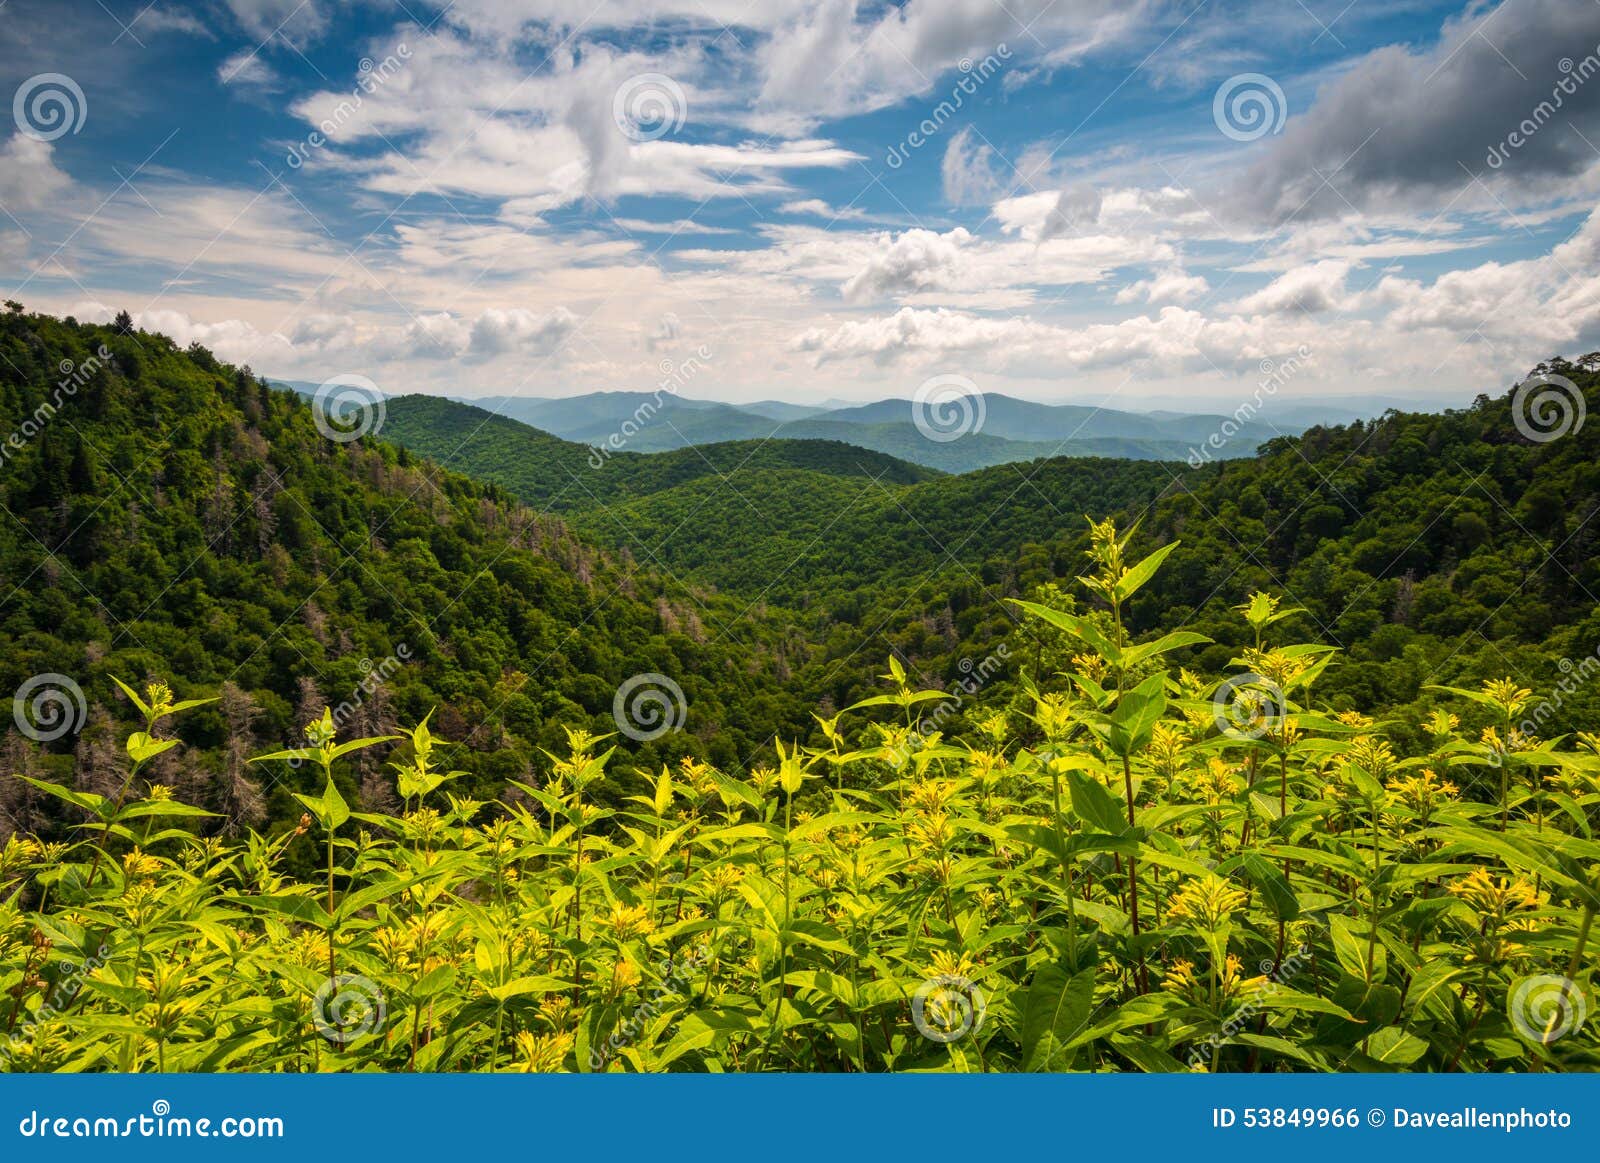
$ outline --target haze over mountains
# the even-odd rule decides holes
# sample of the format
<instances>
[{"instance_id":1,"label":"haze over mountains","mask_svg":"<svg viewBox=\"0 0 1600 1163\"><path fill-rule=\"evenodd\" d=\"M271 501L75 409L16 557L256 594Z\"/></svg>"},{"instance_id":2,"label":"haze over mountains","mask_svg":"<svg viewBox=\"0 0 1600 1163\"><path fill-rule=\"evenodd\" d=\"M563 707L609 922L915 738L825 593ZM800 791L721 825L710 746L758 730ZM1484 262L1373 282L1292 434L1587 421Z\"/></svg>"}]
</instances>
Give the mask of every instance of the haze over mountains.
<instances>
[{"instance_id":1,"label":"haze over mountains","mask_svg":"<svg viewBox=\"0 0 1600 1163\"><path fill-rule=\"evenodd\" d=\"M573 441L602 446L614 438L631 451L659 451L725 441L779 438L836 440L954 473L1049 456L1095 456L1140 459L1182 460L1225 426L1233 434L1214 455L1227 458L1251 455L1260 443L1275 436L1297 434L1316 422L1343 422L1360 417L1342 408L1283 410L1282 420L1271 400L1243 425L1221 414L1149 414L1072 404L1040 404L995 393L983 393L979 420L966 420L959 436L937 430L932 438L916 424L918 404L906 399L885 399L862 405L819 406L766 401L749 404L722 403L653 392L605 392L560 399L491 396L459 399ZM969 399L948 404L951 413L976 407Z\"/></svg>"},{"instance_id":2,"label":"haze over mountains","mask_svg":"<svg viewBox=\"0 0 1600 1163\"><path fill-rule=\"evenodd\" d=\"M507 395L450 395L443 398L500 415L571 442L617 451L658 452L724 442L777 439L837 441L952 474L1055 456L1180 461L1203 449L1207 461L1252 456L1261 443L1279 436L1298 435L1312 427L1373 419L1392 407L1424 412L1436 410L1439 402L1415 398L1291 400L1250 389L1234 411L1133 410L1077 403L1042 403L991 392L931 404L891 397L862 404L839 399L808 403L767 399L740 403L699 399L668 391L601 391L562 397ZM312 398L321 385L300 379L270 381ZM368 394L394 399L411 393L381 391Z\"/></svg>"},{"instance_id":3,"label":"haze over mountains","mask_svg":"<svg viewBox=\"0 0 1600 1163\"><path fill-rule=\"evenodd\" d=\"M831 399L822 405L766 400L750 403L726 403L661 392L595 392L557 399L506 395L452 396L448 398L516 420L568 441L615 451L656 452L730 441L782 439L838 441L952 474L1054 456L1183 461L1211 441L1210 459L1232 459L1252 455L1260 444L1277 436L1296 435L1315 425L1345 423L1380 415L1384 407L1356 408L1345 402L1301 402L1266 398L1235 414L1164 411L1142 412L1077 404L1044 404L993 393L982 394L980 407L970 399L947 404L950 417L965 407L959 435L937 429L938 422L918 426L918 404L908 399L885 399L861 405ZM314 394L318 385L300 381L278 381L307 396Z\"/></svg>"}]
</instances>

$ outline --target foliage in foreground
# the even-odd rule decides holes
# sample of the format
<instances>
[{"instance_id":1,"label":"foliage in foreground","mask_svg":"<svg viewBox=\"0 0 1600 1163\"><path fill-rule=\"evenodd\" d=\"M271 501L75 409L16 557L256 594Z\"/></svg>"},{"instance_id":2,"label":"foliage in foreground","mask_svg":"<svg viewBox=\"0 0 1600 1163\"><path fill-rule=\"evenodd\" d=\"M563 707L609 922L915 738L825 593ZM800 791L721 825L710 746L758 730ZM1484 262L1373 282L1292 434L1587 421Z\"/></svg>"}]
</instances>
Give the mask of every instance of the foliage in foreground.
<instances>
[{"instance_id":1,"label":"foliage in foreground","mask_svg":"<svg viewBox=\"0 0 1600 1163\"><path fill-rule=\"evenodd\" d=\"M1031 691L1025 716L994 713L964 745L940 736L948 692L913 690L892 662L889 691L822 725L825 747L778 747L776 762L740 777L692 760L637 783L639 795L612 809L591 796L614 752L580 731L540 787L517 783L497 805L456 796L426 720L406 735L336 742L331 716L309 726L305 747L260 757L261 764L311 764L326 788L288 833L232 841L191 831L208 814L140 781L173 717L191 709L160 685L126 693L143 717L121 793L108 798L33 779L85 819L75 842L43 844L15 835L0 852L0 1059L16 1070L1356 1070L1595 1070L1600 1047L1585 1010L1594 988L1593 922L1600 899L1600 756L1593 736L1576 752L1517 734L1531 696L1508 682L1454 692L1463 716L1440 713L1427 753L1398 758L1374 721L1316 711L1312 693L1333 655L1326 647L1271 642L1288 610L1259 594L1241 609L1257 641L1224 684L1164 668L1167 653L1198 643L1188 631L1133 644L1121 611L1172 548L1128 565L1126 540L1107 524L1093 528L1091 589L1105 608L1090 616L1028 606L1080 649L1060 689ZM351 756L389 743L401 815L351 811L332 776ZM284 847L308 831L324 845L325 874L303 883L282 871Z\"/></svg>"}]
</instances>

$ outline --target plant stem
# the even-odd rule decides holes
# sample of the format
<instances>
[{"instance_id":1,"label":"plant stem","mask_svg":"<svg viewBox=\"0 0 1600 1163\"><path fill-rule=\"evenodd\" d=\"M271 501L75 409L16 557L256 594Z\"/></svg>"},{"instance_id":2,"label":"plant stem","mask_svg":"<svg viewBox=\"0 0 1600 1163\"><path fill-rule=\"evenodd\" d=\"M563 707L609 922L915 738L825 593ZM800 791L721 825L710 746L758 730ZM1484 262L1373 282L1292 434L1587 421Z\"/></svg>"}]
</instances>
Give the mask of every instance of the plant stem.
<instances>
[{"instance_id":1,"label":"plant stem","mask_svg":"<svg viewBox=\"0 0 1600 1163\"><path fill-rule=\"evenodd\" d=\"M1138 865L1136 857L1130 854L1128 861L1128 874L1130 913L1133 940L1137 945L1141 931L1138 894ZM1130 828L1136 827L1136 809L1130 759L1126 755L1122 757L1129 824ZM1138 992L1142 994L1148 991L1148 978L1143 949L1138 950L1137 982Z\"/></svg>"}]
</instances>

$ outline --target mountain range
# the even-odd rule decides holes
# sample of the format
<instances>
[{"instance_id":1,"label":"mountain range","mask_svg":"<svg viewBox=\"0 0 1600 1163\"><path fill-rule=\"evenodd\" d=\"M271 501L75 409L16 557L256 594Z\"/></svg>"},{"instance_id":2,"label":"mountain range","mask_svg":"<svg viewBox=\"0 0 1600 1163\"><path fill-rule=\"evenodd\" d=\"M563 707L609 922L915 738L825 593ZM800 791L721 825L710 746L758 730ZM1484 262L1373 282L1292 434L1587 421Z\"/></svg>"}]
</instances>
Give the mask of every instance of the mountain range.
<instances>
[{"instance_id":1,"label":"mountain range","mask_svg":"<svg viewBox=\"0 0 1600 1163\"><path fill-rule=\"evenodd\" d=\"M1305 405L1287 405L1280 411L1271 398L1244 423L1220 414L1148 414L1074 404L1041 404L994 393L982 393L981 406L965 400L950 404L949 417L959 436L925 422L931 436L918 425L917 406L910 400L886 399L866 404L800 405L769 401L740 404L691 399L678 394L650 392L605 392L555 399L508 396L452 397L576 442L646 452L738 440L813 439L840 441L952 473L1052 456L1184 460L1218 431L1232 432L1215 457L1249 456L1258 444L1277 435L1296 434L1314 422L1350 421L1360 416L1337 407L1308 412Z\"/></svg>"},{"instance_id":2,"label":"mountain range","mask_svg":"<svg viewBox=\"0 0 1600 1163\"><path fill-rule=\"evenodd\" d=\"M329 439L306 401L165 337L14 312L0 318L0 416L38 429L9 453L0 483L0 569L14 582L0 621L0 690L41 674L77 676L90 724L72 748L13 749L12 767L99 787L117 678L173 680L181 695L229 688L233 711L201 710L188 727L195 763L155 773L180 788L231 768L222 742L242 731L264 744L293 744L308 705L345 698L383 658L406 660L347 726L369 734L437 708L473 794L495 795L578 725L606 734L619 681L643 671L678 677L691 709L685 730L626 749L646 769L692 756L737 766L774 737L808 739L816 720L867 695L890 654L927 686L948 686L1005 643L1015 664L1002 685L1062 668L1060 649L1015 616L1014 597L1073 607L1071 578L1084 568L1085 516L1136 528L1129 555L1177 547L1125 613L1138 634L1185 628L1208 637L1177 662L1220 671L1251 644L1235 608L1257 588L1284 595L1287 633L1342 646L1339 664L1318 682L1333 707L1389 716L1384 730L1399 741L1421 737L1435 682L1465 686L1510 673L1531 690L1549 691L1600 642L1600 427L1575 422L1561 439L1532 439L1509 394L1441 414L1400 414L1270 439L1252 456L1191 467L1166 461L1057 457L952 474L841 441L758 438L653 452L600 450L436 395L386 398L384 426L356 440ZM1600 716L1600 689L1564 693L1550 731ZM1600 374L1591 360L1539 368L1566 376L1600 408ZM198 800L236 819L254 817L223 782L207 782ZM303 783L266 789L268 818L294 819ZM1002 432L1029 413L991 400ZM60 367L84 369L63 398ZM22 801L0 805L14 821L32 810Z\"/></svg>"},{"instance_id":3,"label":"mountain range","mask_svg":"<svg viewBox=\"0 0 1600 1163\"><path fill-rule=\"evenodd\" d=\"M952 474L1055 456L1181 461L1204 449L1208 459L1234 459L1252 455L1259 444L1276 436L1295 435L1314 425L1350 423L1379 413L1377 404L1359 408L1340 402L1300 402L1268 396L1242 407L1236 414L1170 411L1139 412L1079 404L1048 404L983 392L980 405L969 400L951 403L947 417L956 432L945 432L936 421L919 427L917 405L906 399L884 399L861 405L835 399L816 405L771 400L737 403L696 399L674 392L609 391L554 398L509 395L451 396L447 398L513 419L569 441L614 451L657 452L724 442L774 439L836 441ZM319 386L306 381L272 381L310 398Z\"/></svg>"}]
</instances>

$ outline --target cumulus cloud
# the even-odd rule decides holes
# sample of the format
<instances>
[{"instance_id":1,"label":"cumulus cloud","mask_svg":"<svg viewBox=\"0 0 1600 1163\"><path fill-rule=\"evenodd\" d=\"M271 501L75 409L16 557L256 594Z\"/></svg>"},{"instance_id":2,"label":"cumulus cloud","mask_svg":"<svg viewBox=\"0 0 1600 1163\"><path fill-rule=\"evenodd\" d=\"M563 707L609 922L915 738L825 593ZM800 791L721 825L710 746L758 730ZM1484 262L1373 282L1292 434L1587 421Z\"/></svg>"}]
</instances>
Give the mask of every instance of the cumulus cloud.
<instances>
[{"instance_id":1,"label":"cumulus cloud","mask_svg":"<svg viewBox=\"0 0 1600 1163\"><path fill-rule=\"evenodd\" d=\"M507 310L491 309L480 315L472 326L468 348L469 358L486 359L514 352L530 355L548 355L565 342L577 325L577 317L563 307L543 314L517 308Z\"/></svg>"},{"instance_id":2,"label":"cumulus cloud","mask_svg":"<svg viewBox=\"0 0 1600 1163\"><path fill-rule=\"evenodd\" d=\"M305 348L322 348L332 346L343 340L347 340L356 330L356 322L350 315L318 313L304 317L296 323L290 334L290 340L295 346Z\"/></svg>"},{"instance_id":3,"label":"cumulus cloud","mask_svg":"<svg viewBox=\"0 0 1600 1163\"><path fill-rule=\"evenodd\" d=\"M881 365L903 358L922 359L957 352L982 353L986 366L1017 371L1065 366L1080 369L1096 369L1139 361L1156 361L1172 368L1214 359L1237 361L1247 332L1235 320L1219 324L1196 312L1169 305L1156 316L1137 316L1113 323L1068 327L1022 317L998 319L955 311L904 308L889 317L847 322L833 329L809 328L793 341L794 350L810 354L817 366L836 360L869 359Z\"/></svg>"},{"instance_id":4,"label":"cumulus cloud","mask_svg":"<svg viewBox=\"0 0 1600 1163\"><path fill-rule=\"evenodd\" d=\"M680 119L701 126L734 123L749 112L707 80L709 47L694 41L661 53L626 51L595 43L539 50L549 67L529 73L515 43L486 42L448 29L433 35L398 34L372 49L373 58L395 57L400 64L388 79L354 99L349 87L328 88L293 101L290 112L328 137L332 145L313 156L312 165L347 169L375 192L400 195L454 193L517 202L524 214L538 215L591 197L609 202L628 196L674 195L699 200L794 194L785 175L809 169L842 168L862 158L830 141L805 137L731 143L701 140L688 133L629 132L629 95L644 86L664 100L671 125ZM342 152L385 140L406 144L358 164Z\"/></svg>"},{"instance_id":5,"label":"cumulus cloud","mask_svg":"<svg viewBox=\"0 0 1600 1163\"><path fill-rule=\"evenodd\" d=\"M1202 276L1189 274L1181 268L1172 268L1162 271L1150 278L1137 280L1119 290L1113 301L1120 305L1138 302L1155 303L1171 302L1181 304L1193 302L1206 294L1210 288L1208 281Z\"/></svg>"},{"instance_id":6,"label":"cumulus cloud","mask_svg":"<svg viewBox=\"0 0 1600 1163\"><path fill-rule=\"evenodd\" d=\"M46 204L71 184L69 177L54 165L50 143L18 133L12 136L0 150L0 204L14 213L35 209Z\"/></svg>"},{"instance_id":7,"label":"cumulus cloud","mask_svg":"<svg viewBox=\"0 0 1600 1163\"><path fill-rule=\"evenodd\" d=\"M1171 19L1159 0L1013 0L1001 5L989 0L909 0L904 5L866 6L855 0L818 0L782 24L762 45L759 59L763 82L757 107L812 117L851 114L887 107L913 95L939 91L933 79L965 62L984 61L1005 44L1011 55L1048 45L1036 54L1049 63L1071 62Z\"/></svg>"},{"instance_id":8,"label":"cumulus cloud","mask_svg":"<svg viewBox=\"0 0 1600 1163\"><path fill-rule=\"evenodd\" d=\"M1092 187L1081 183L1060 190L1055 197L1055 201L1036 233L1036 238L1041 241L1084 233L1098 224L1102 208L1102 195Z\"/></svg>"},{"instance_id":9,"label":"cumulus cloud","mask_svg":"<svg viewBox=\"0 0 1600 1163\"><path fill-rule=\"evenodd\" d=\"M1457 194L1475 173L1536 197L1549 196L1545 183L1571 178L1596 163L1591 141L1600 130L1600 76L1580 82L1579 75L1600 65L1600 4L1567 0L1506 0L1491 9L1477 4L1447 25L1438 45L1419 53L1397 45L1373 51L1320 91L1310 112L1295 118L1233 188L1240 205L1265 218L1341 216L1356 209L1429 205L1442 194ZM1535 130L1495 168L1489 156L1512 132Z\"/></svg>"},{"instance_id":10,"label":"cumulus cloud","mask_svg":"<svg viewBox=\"0 0 1600 1163\"><path fill-rule=\"evenodd\" d=\"M1302 266L1286 272L1255 293L1241 298L1233 308L1244 314L1275 314L1293 311L1315 313L1344 308L1350 303L1345 284L1352 264L1339 260L1326 260Z\"/></svg>"},{"instance_id":11,"label":"cumulus cloud","mask_svg":"<svg viewBox=\"0 0 1600 1163\"><path fill-rule=\"evenodd\" d=\"M961 249L972 242L972 235L962 227L944 234L922 229L909 230L895 237L886 233L877 237L877 249L863 268L844 283L840 291L847 301L860 302L932 289L950 288L959 275Z\"/></svg>"}]
</instances>

